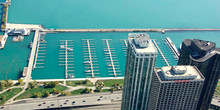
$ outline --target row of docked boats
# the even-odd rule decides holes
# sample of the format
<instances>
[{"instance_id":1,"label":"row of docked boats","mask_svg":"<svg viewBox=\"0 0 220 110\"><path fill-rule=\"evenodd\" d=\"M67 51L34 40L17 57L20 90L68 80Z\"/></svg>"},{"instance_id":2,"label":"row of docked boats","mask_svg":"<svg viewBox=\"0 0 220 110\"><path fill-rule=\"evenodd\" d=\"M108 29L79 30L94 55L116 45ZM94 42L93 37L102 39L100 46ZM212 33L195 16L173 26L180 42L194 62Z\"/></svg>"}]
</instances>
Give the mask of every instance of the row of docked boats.
<instances>
[{"instance_id":1,"label":"row of docked boats","mask_svg":"<svg viewBox=\"0 0 220 110\"><path fill-rule=\"evenodd\" d=\"M60 45L60 49L65 49L66 47L64 45ZM67 51L73 51L73 49L71 48L67 48Z\"/></svg>"}]
</instances>

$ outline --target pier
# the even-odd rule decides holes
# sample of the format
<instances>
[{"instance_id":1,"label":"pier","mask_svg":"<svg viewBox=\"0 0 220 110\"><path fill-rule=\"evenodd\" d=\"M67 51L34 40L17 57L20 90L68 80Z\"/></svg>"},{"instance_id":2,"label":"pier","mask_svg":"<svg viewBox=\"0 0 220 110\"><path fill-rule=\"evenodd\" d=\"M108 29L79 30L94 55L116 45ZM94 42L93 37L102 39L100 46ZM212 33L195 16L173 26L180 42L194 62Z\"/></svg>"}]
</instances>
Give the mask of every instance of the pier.
<instances>
[{"instance_id":1,"label":"pier","mask_svg":"<svg viewBox=\"0 0 220 110\"><path fill-rule=\"evenodd\" d=\"M138 28L128 29L130 28L126 29L121 29L121 28L119 29L43 29L44 32L52 33L57 32L157 32L164 33L168 31L220 31L220 29L204 28L160 28L162 29L156 28Z\"/></svg>"},{"instance_id":2,"label":"pier","mask_svg":"<svg viewBox=\"0 0 220 110\"><path fill-rule=\"evenodd\" d=\"M97 60L96 55L96 50L94 44L95 46L95 43L93 39L82 39L83 47L84 59L84 63L83 61L85 68L85 73L87 74L91 74L92 78L96 77L95 76L95 74L99 74L101 73L96 73L99 71L97 65L98 67L98 61L94 61ZM97 64L94 64L95 63Z\"/></svg>"},{"instance_id":3,"label":"pier","mask_svg":"<svg viewBox=\"0 0 220 110\"><path fill-rule=\"evenodd\" d=\"M127 45L128 47L127 43L127 39L120 39L123 51L126 57L127 51Z\"/></svg>"},{"instance_id":4,"label":"pier","mask_svg":"<svg viewBox=\"0 0 220 110\"><path fill-rule=\"evenodd\" d=\"M167 66L170 66L168 62L162 52L154 39L151 40L154 42L154 43L157 49L163 58Z\"/></svg>"},{"instance_id":5,"label":"pier","mask_svg":"<svg viewBox=\"0 0 220 110\"><path fill-rule=\"evenodd\" d=\"M113 71L109 71L107 72L113 73L114 76L117 77L117 75L122 75L117 73L122 71L119 71L120 68L119 67L119 65L114 65L119 62L116 61L119 61L115 58L117 58L115 54L114 56L113 53L116 53L112 51L116 51L112 48L111 47L109 43L109 42L113 42L112 41L111 39L104 39L102 40L106 43L105 44L104 52L107 52L103 54L105 54L105 57L108 57L106 58L110 60L105 60L107 61L107 65L108 69L112 70ZM116 68L117 66L118 68ZM111 63L108 63L109 62Z\"/></svg>"},{"instance_id":6,"label":"pier","mask_svg":"<svg viewBox=\"0 0 220 110\"><path fill-rule=\"evenodd\" d=\"M35 60L34 64L33 69L36 68L44 68L44 66L42 65L46 64L44 62L46 57L46 53L47 43L46 41L41 42L43 41L38 41L41 39L38 39L37 50L36 51ZM41 38L40 35L39 38ZM38 66L39 65L41 66Z\"/></svg>"},{"instance_id":7,"label":"pier","mask_svg":"<svg viewBox=\"0 0 220 110\"><path fill-rule=\"evenodd\" d=\"M37 43L39 36L39 30L36 30L35 33L34 37L31 51L29 59L28 66L26 70L26 74L25 72L24 75L25 73L24 82L26 82L24 88L27 88L28 87L28 83L31 79L31 75L34 62L35 55L37 47Z\"/></svg>"},{"instance_id":8,"label":"pier","mask_svg":"<svg viewBox=\"0 0 220 110\"><path fill-rule=\"evenodd\" d=\"M171 49L173 53L175 58L178 60L180 55L179 51L178 50L174 44L169 37L165 37L167 38L162 40L164 40L166 45Z\"/></svg>"},{"instance_id":9,"label":"pier","mask_svg":"<svg viewBox=\"0 0 220 110\"><path fill-rule=\"evenodd\" d=\"M73 40L60 40L59 47L60 45L59 49L60 53L59 51L59 66L60 66L64 65L65 67L65 76L66 80L68 78L74 78L74 66L73 62L74 64L73 58L74 60L73 55L74 57L73 52Z\"/></svg>"},{"instance_id":10,"label":"pier","mask_svg":"<svg viewBox=\"0 0 220 110\"><path fill-rule=\"evenodd\" d=\"M51 33L68 32L84 32L82 33L87 32L158 32L163 33L171 31L220 31L220 29L218 28L214 29L216 28L120 28L104 29L48 29L44 28L40 25L32 24L20 24L6 23L6 30L9 29L15 29L13 28L20 29L25 29L23 28L33 30L39 30L43 32Z\"/></svg>"}]
</instances>

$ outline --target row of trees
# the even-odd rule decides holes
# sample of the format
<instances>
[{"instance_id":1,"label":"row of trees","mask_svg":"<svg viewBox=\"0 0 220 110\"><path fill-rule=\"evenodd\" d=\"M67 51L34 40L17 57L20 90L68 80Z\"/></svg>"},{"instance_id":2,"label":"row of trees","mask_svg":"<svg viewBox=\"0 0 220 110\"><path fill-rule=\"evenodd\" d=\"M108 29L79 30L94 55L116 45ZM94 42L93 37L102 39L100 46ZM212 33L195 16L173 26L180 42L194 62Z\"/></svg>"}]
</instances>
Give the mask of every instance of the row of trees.
<instances>
[{"instance_id":1,"label":"row of trees","mask_svg":"<svg viewBox=\"0 0 220 110\"><path fill-rule=\"evenodd\" d=\"M8 5L6 4L4 4L3 15L2 19L2 23L1 28L4 29L6 24L6 14L8 10Z\"/></svg>"},{"instance_id":2,"label":"row of trees","mask_svg":"<svg viewBox=\"0 0 220 110\"><path fill-rule=\"evenodd\" d=\"M58 81L54 81L52 82L44 82L44 88L53 88L57 86L59 82Z\"/></svg>"},{"instance_id":3,"label":"row of trees","mask_svg":"<svg viewBox=\"0 0 220 110\"><path fill-rule=\"evenodd\" d=\"M90 80L87 79L83 81L79 81L74 84L77 84L78 85L91 83Z\"/></svg>"}]
</instances>

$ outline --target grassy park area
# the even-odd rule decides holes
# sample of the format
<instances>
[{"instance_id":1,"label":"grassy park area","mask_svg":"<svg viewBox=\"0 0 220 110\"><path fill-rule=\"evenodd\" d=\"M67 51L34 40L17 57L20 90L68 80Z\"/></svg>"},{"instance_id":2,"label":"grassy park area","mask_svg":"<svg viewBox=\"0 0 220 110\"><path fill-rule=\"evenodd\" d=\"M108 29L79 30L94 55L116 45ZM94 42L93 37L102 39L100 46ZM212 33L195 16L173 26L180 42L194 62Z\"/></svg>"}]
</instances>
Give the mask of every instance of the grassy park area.
<instances>
[{"instance_id":1,"label":"grassy park area","mask_svg":"<svg viewBox=\"0 0 220 110\"><path fill-rule=\"evenodd\" d=\"M113 79L109 80L102 80L102 82L103 82L105 87L114 87L116 83L120 86L123 86L123 81L125 80L121 79Z\"/></svg>"},{"instance_id":2,"label":"grassy park area","mask_svg":"<svg viewBox=\"0 0 220 110\"><path fill-rule=\"evenodd\" d=\"M12 89L11 89L1 94L0 95L0 105L4 104L4 103L15 95L22 91L22 89L20 88L14 88Z\"/></svg>"},{"instance_id":3,"label":"grassy park area","mask_svg":"<svg viewBox=\"0 0 220 110\"><path fill-rule=\"evenodd\" d=\"M91 82L88 80L84 80L80 81L68 81L65 83L69 86L76 87L77 86L81 86L92 87L93 86L92 82Z\"/></svg>"},{"instance_id":4,"label":"grassy park area","mask_svg":"<svg viewBox=\"0 0 220 110\"><path fill-rule=\"evenodd\" d=\"M32 88L27 90L22 94L16 98L16 100L21 99L30 98L34 98L35 93L40 93L41 95L45 94L46 90L47 91L50 93L52 93L54 90L55 89L60 92L61 92L67 89L68 88L60 85L55 86L57 87L51 88L46 88L38 86L36 88Z\"/></svg>"}]
</instances>

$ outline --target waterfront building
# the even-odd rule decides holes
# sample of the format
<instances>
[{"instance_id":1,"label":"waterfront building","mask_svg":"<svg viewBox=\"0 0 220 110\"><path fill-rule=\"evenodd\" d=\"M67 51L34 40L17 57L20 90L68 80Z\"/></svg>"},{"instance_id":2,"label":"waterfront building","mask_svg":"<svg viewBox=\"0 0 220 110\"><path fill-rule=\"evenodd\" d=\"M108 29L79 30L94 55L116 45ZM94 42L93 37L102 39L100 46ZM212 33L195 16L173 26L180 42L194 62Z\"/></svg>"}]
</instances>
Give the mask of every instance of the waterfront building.
<instances>
[{"instance_id":1,"label":"waterfront building","mask_svg":"<svg viewBox=\"0 0 220 110\"><path fill-rule=\"evenodd\" d=\"M180 65L190 65L195 66L198 68L205 78L205 80L203 88L199 101L197 108L199 110L208 110L209 107L218 81L219 80L220 70L220 48L216 48L216 44L212 42L195 39L185 39L182 43L182 47L180 53L180 55L178 63Z\"/></svg>"},{"instance_id":2,"label":"waterfront building","mask_svg":"<svg viewBox=\"0 0 220 110\"><path fill-rule=\"evenodd\" d=\"M151 90L148 103L148 109L146 110L195 110L197 106L198 102L200 96L204 81L204 77L203 76L197 68L198 67L192 66L164 66L166 67L159 68L155 68L153 73L153 77L151 86Z\"/></svg>"},{"instance_id":3,"label":"waterfront building","mask_svg":"<svg viewBox=\"0 0 220 110\"><path fill-rule=\"evenodd\" d=\"M128 47L127 52L126 63L124 81L124 85L122 103L122 110L144 110L147 108L148 96L149 98L150 87L153 69L155 65L157 55L157 51L150 38L148 34L144 33L131 33L129 34L128 43Z\"/></svg>"}]
</instances>

